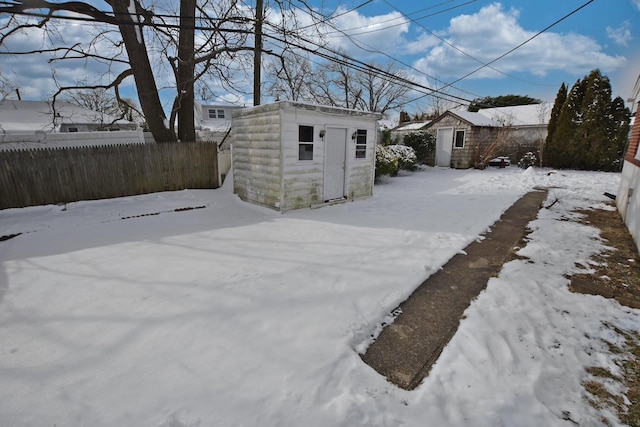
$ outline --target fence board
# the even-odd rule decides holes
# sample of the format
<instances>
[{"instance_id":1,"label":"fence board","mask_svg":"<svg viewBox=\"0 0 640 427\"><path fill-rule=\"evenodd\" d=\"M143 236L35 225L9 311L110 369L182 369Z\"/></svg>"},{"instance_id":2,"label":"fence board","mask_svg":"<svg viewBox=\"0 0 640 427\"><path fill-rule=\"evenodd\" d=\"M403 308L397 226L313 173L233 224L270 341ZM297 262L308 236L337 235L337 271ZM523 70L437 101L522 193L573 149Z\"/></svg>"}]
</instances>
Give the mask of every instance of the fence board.
<instances>
[{"instance_id":1,"label":"fence board","mask_svg":"<svg viewBox=\"0 0 640 427\"><path fill-rule=\"evenodd\" d=\"M0 151L0 209L10 208L127 196L170 190L181 190L187 188L215 188L219 187L217 165L217 145L205 142L192 143L138 144L80 147L46 148Z\"/></svg>"}]
</instances>

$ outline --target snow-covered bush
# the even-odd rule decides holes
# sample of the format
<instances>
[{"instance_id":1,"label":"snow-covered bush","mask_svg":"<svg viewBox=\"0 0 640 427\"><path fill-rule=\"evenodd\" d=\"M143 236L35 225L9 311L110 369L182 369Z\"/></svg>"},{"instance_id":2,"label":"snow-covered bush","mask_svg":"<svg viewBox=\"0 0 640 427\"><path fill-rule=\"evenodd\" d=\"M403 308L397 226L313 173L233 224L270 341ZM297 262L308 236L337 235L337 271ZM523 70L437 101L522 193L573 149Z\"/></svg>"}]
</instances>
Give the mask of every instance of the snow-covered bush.
<instances>
[{"instance_id":1,"label":"snow-covered bush","mask_svg":"<svg viewBox=\"0 0 640 427\"><path fill-rule=\"evenodd\" d=\"M392 175L398 172L398 159L392 151L386 146L376 145L376 152L375 175L377 179L379 176L388 175Z\"/></svg>"},{"instance_id":2,"label":"snow-covered bush","mask_svg":"<svg viewBox=\"0 0 640 427\"><path fill-rule=\"evenodd\" d=\"M518 167L523 168L521 169L526 169L532 166L535 166L537 159L536 155L532 152L526 152L521 158L518 162Z\"/></svg>"},{"instance_id":3,"label":"snow-covered bush","mask_svg":"<svg viewBox=\"0 0 640 427\"><path fill-rule=\"evenodd\" d=\"M417 167L417 159L414 150L410 147L399 145L390 145L388 146L376 145L376 162L375 173L376 177L384 175L396 175L399 169L408 170L415 170Z\"/></svg>"},{"instance_id":4,"label":"snow-covered bush","mask_svg":"<svg viewBox=\"0 0 640 427\"><path fill-rule=\"evenodd\" d=\"M398 165L399 169L406 170L415 170L417 167L417 158L415 152L415 150L411 147L403 145L391 145L387 147L398 159Z\"/></svg>"}]
</instances>

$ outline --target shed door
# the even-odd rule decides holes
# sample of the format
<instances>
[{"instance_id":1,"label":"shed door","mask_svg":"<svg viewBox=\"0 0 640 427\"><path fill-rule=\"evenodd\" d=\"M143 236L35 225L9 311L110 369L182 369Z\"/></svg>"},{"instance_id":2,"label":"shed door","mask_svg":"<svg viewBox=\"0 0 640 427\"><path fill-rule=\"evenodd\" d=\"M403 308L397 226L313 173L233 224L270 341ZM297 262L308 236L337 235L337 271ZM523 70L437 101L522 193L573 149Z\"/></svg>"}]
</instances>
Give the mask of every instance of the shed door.
<instances>
[{"instance_id":1,"label":"shed door","mask_svg":"<svg viewBox=\"0 0 640 427\"><path fill-rule=\"evenodd\" d=\"M343 128L327 128L325 138L324 184L324 201L342 198L345 196L346 161L347 133L347 129Z\"/></svg>"},{"instance_id":2,"label":"shed door","mask_svg":"<svg viewBox=\"0 0 640 427\"><path fill-rule=\"evenodd\" d=\"M450 167L451 163L451 157L453 137L453 128L437 128L436 151L436 165L439 166Z\"/></svg>"}]
</instances>

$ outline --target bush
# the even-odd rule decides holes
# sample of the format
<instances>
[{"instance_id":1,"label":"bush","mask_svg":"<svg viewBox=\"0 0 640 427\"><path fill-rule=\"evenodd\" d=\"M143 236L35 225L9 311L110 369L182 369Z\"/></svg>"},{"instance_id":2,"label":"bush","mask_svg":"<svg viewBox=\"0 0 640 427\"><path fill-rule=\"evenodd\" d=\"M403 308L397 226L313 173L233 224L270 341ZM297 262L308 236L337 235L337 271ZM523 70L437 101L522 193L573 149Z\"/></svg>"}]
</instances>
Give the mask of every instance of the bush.
<instances>
[{"instance_id":1,"label":"bush","mask_svg":"<svg viewBox=\"0 0 640 427\"><path fill-rule=\"evenodd\" d=\"M384 175L393 175L397 173L398 169L398 159L392 151L388 147L380 145L376 145L376 156L375 173L375 177L377 178Z\"/></svg>"},{"instance_id":2,"label":"bush","mask_svg":"<svg viewBox=\"0 0 640 427\"><path fill-rule=\"evenodd\" d=\"M417 157L414 149L408 146L402 145L392 145L387 147L396 157L398 160L398 168L403 170L407 170L411 171L416 170L417 166Z\"/></svg>"},{"instance_id":3,"label":"bush","mask_svg":"<svg viewBox=\"0 0 640 427\"><path fill-rule=\"evenodd\" d=\"M427 163L428 159L434 155L436 146L436 136L426 131L417 131L405 135L403 141L404 145L410 147L414 150L418 163L422 164Z\"/></svg>"},{"instance_id":4,"label":"bush","mask_svg":"<svg viewBox=\"0 0 640 427\"><path fill-rule=\"evenodd\" d=\"M537 159L536 155L532 152L526 152L521 158L518 162L518 167L525 169L529 168L531 166L535 166L537 161Z\"/></svg>"},{"instance_id":5,"label":"bush","mask_svg":"<svg viewBox=\"0 0 640 427\"><path fill-rule=\"evenodd\" d=\"M388 146L376 145L376 159L375 176L378 177L384 175L396 175L399 170L415 170L417 167L417 159L414 150L410 147L399 145L392 145Z\"/></svg>"}]
</instances>

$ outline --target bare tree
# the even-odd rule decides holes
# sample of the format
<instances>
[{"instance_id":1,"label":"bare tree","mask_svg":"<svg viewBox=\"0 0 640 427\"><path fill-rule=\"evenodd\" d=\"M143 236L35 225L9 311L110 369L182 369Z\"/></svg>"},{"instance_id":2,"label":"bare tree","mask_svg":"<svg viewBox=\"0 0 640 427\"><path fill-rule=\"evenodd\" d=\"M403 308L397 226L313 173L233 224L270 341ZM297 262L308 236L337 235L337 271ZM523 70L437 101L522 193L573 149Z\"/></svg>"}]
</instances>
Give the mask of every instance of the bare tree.
<instances>
[{"instance_id":1,"label":"bare tree","mask_svg":"<svg viewBox=\"0 0 640 427\"><path fill-rule=\"evenodd\" d=\"M74 91L67 91L58 99L60 99L96 112L102 115L101 122L107 122L104 118L105 115L111 116L113 121L123 119L139 124L143 124L144 118L134 100L127 98L122 98L119 100L108 90L100 88L101 89L86 89Z\"/></svg>"},{"instance_id":2,"label":"bare tree","mask_svg":"<svg viewBox=\"0 0 640 427\"><path fill-rule=\"evenodd\" d=\"M410 89L407 84L402 83L406 78L405 72L397 69L392 63L382 66L373 63L368 67L355 67L347 61L338 59L334 61L330 61L317 69L313 74L312 96L316 102L324 104L354 109L384 113L394 109L403 104Z\"/></svg>"},{"instance_id":3,"label":"bare tree","mask_svg":"<svg viewBox=\"0 0 640 427\"><path fill-rule=\"evenodd\" d=\"M10 0L0 4L0 12L11 15L0 30L0 47L5 47L13 36L40 28L50 35L57 34L63 22L60 13L71 12L77 18L100 24L93 27L97 30L85 42L66 45L54 42L55 37L48 37L49 42L40 49L10 53L17 55L48 54L51 62L80 59L108 64L110 70L116 70L106 83L101 82L87 85L60 86L54 97L54 101L62 92L84 88L113 90L117 99L121 99L119 89L125 79L133 77L139 101L149 128L156 141L174 141L179 139L195 139L194 116L194 82L205 75L216 75L223 80L222 84L232 84L233 67L226 68L222 65L240 51L252 52L254 48L246 43L248 34L252 31L252 20L238 0L204 1L196 5L196 0L180 0L180 12L156 13L159 8L152 4L145 7L142 0L105 0L112 10L99 10L90 3L78 1L64 2L41 0ZM159 95L158 76L164 76L167 68L173 70L174 84L168 83L176 92L171 115L171 120L167 120ZM179 123L178 135L173 130L173 118L177 115ZM100 45L108 40L112 44L107 53Z\"/></svg>"},{"instance_id":4,"label":"bare tree","mask_svg":"<svg viewBox=\"0 0 640 427\"><path fill-rule=\"evenodd\" d=\"M266 88L265 92L277 100L289 100L298 101L309 100L312 98L310 90L313 73L312 65L308 59L290 48L286 48L281 55L272 58L266 65L266 75L272 76L271 80L266 82Z\"/></svg>"},{"instance_id":5,"label":"bare tree","mask_svg":"<svg viewBox=\"0 0 640 427\"><path fill-rule=\"evenodd\" d=\"M2 73L0 71L0 100L4 100L8 98L12 93L16 93L17 87L13 81Z\"/></svg>"}]
</instances>

